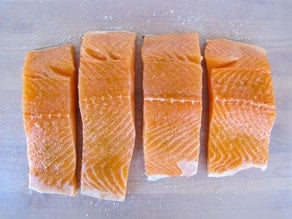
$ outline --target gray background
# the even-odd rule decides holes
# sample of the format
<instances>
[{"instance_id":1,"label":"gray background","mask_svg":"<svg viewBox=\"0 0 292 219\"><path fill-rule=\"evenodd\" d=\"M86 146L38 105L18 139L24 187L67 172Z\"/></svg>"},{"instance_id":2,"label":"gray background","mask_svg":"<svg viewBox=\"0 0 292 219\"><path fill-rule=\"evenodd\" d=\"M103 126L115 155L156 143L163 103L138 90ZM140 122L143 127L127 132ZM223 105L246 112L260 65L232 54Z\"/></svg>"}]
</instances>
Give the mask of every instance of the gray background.
<instances>
[{"instance_id":1,"label":"gray background","mask_svg":"<svg viewBox=\"0 0 292 219\"><path fill-rule=\"evenodd\" d=\"M290 218L292 211L292 97L292 1L261 0L255 1L143 1L27 1L0 1L0 127L0 218L99 218L103 217L116 218L124 217L131 218L237 218ZM204 108L202 124L202 144L198 174L190 178L173 178L149 183L144 175L143 154L141 140L141 96L141 64L138 50L137 57L137 138L134 156L130 171L127 195L124 203L104 201L80 195L69 197L36 193L27 189L28 181L28 166L26 154L26 144L22 121L21 106L21 90L22 84L21 71L26 51L64 43L74 43L78 55L81 34L89 30L133 30L139 34L139 46L143 34L155 34L182 31L196 31L200 32L202 49L207 38L225 38L258 44L266 49L271 63L277 103L277 116L271 138L269 163L266 172L256 169L249 169L231 177L221 178L207 178L205 155L207 114L208 109L206 92L204 95ZM204 74L204 86L206 89L206 78Z\"/></svg>"}]
</instances>

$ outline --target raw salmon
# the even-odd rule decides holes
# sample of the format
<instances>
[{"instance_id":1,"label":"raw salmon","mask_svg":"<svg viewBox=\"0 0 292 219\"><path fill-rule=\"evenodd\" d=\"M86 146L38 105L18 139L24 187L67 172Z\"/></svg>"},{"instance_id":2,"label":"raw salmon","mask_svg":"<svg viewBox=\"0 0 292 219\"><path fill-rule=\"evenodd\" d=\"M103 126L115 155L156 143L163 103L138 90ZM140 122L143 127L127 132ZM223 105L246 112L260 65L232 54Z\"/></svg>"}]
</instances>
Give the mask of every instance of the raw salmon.
<instances>
[{"instance_id":1,"label":"raw salmon","mask_svg":"<svg viewBox=\"0 0 292 219\"><path fill-rule=\"evenodd\" d=\"M23 117L28 149L29 171L29 188L42 193L55 193L69 195L76 195L76 179L75 175L76 159L76 153L75 144L76 138L75 109L75 79L74 52L72 44L62 46L28 52L26 58L23 70Z\"/></svg>"},{"instance_id":2,"label":"raw salmon","mask_svg":"<svg viewBox=\"0 0 292 219\"><path fill-rule=\"evenodd\" d=\"M230 175L247 168L254 167L260 168L263 170L267 167L268 155L268 148L271 130L273 126L275 115L275 105L272 81L268 59L265 50L257 46L247 44L223 39L215 39L208 42L206 48L205 55L208 71L208 77L210 101L210 122L208 144L208 175L216 177Z\"/></svg>"},{"instance_id":3,"label":"raw salmon","mask_svg":"<svg viewBox=\"0 0 292 219\"><path fill-rule=\"evenodd\" d=\"M195 175L197 171L200 141L199 136L201 123L202 93L202 77L201 58L199 44L199 37L197 33L178 33L154 36L145 36L142 48L143 71L144 109L144 132L143 134L146 174L149 180L156 180L160 178L172 176L190 176Z\"/></svg>"},{"instance_id":4,"label":"raw salmon","mask_svg":"<svg viewBox=\"0 0 292 219\"><path fill-rule=\"evenodd\" d=\"M127 183L128 173L133 151L135 139L134 98L134 86L135 70L134 72L136 34L129 32L93 32L84 34L82 42L79 75L79 89L80 107L83 125L83 143L82 166L81 193L86 195L108 200L123 201L125 198Z\"/></svg>"}]
</instances>

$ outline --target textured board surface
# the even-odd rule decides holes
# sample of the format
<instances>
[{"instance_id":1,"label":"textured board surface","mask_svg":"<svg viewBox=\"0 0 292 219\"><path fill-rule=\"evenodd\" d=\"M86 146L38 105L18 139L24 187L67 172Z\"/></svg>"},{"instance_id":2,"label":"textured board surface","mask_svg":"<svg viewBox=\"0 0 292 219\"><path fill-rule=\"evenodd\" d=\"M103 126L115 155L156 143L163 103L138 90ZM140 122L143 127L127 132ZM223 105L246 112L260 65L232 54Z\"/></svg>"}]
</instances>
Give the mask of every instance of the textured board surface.
<instances>
[{"instance_id":1,"label":"textured board surface","mask_svg":"<svg viewBox=\"0 0 292 219\"><path fill-rule=\"evenodd\" d=\"M0 2L0 67L1 71L0 88L0 204L0 215L4 218L83 218L115 218L119 217L160 218L182 218L207 217L226 218L230 217L245 218L290 218L292 211L292 78L291 70L292 66L292 2L271 0L261 1L195 1L132 1L69 1L4 1ZM82 34L89 31L114 29L138 32L138 48L141 44L142 35L186 31L197 31L200 35L202 52L206 39L223 37L259 45L266 49L270 61L275 90L277 115L271 137L270 152L268 167L264 173L258 169L249 169L229 178L208 178L206 163L206 130L208 105L207 93L203 93L202 145L197 175L190 178L185 177L165 179L154 182L148 182L144 172L142 138L142 113L141 109L142 97L141 91L142 81L141 59L137 59L136 100L139 105L136 109L137 113L137 137L133 160L130 170L127 196L124 203L103 201L78 194L75 198L56 195L40 194L28 190L28 161L26 155L26 144L22 121L21 102L21 91L22 83L21 72L26 51L67 43L73 43L78 53ZM203 85L206 89L206 72L204 71ZM78 146L82 141L79 134Z\"/></svg>"}]
</instances>

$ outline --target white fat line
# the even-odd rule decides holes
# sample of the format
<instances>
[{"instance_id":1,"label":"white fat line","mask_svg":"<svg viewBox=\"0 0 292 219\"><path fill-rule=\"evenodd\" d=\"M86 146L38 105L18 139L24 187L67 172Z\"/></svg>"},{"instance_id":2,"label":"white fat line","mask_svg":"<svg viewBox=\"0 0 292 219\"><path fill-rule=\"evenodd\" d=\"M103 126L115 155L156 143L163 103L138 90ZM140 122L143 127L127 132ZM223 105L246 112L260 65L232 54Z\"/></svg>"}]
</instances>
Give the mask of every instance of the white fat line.
<instances>
[{"instance_id":1,"label":"white fat line","mask_svg":"<svg viewBox=\"0 0 292 219\"><path fill-rule=\"evenodd\" d=\"M127 98L131 98L131 96L129 95L123 95L115 96L109 95L106 95L98 97L91 96L93 97L80 98L78 99L86 102L89 101L94 101L99 100L103 101L105 100L119 98L117 99Z\"/></svg>"},{"instance_id":2,"label":"white fat line","mask_svg":"<svg viewBox=\"0 0 292 219\"><path fill-rule=\"evenodd\" d=\"M58 113L60 114L46 114L32 115L34 114L30 115L24 115L25 118L33 118L42 119L44 116L44 118L48 118L51 119L53 117L54 118L58 117L56 118L62 118L67 117L65 118L70 118L70 115L68 114L62 114Z\"/></svg>"},{"instance_id":3,"label":"white fat line","mask_svg":"<svg viewBox=\"0 0 292 219\"><path fill-rule=\"evenodd\" d=\"M256 106L269 108L274 109L275 107L275 106L270 104L262 103L255 102L251 100L244 100L232 98L225 99L221 99L217 97L216 99L215 97L215 101L228 102L242 103L249 104Z\"/></svg>"},{"instance_id":4,"label":"white fat line","mask_svg":"<svg viewBox=\"0 0 292 219\"><path fill-rule=\"evenodd\" d=\"M198 101L193 100L181 99L168 98L170 99L163 98L159 98L147 97L143 99L146 101L157 101L164 102L168 101L172 103L176 102L180 102L182 103L187 102L191 102L193 104L198 103L196 102L200 102Z\"/></svg>"}]
</instances>

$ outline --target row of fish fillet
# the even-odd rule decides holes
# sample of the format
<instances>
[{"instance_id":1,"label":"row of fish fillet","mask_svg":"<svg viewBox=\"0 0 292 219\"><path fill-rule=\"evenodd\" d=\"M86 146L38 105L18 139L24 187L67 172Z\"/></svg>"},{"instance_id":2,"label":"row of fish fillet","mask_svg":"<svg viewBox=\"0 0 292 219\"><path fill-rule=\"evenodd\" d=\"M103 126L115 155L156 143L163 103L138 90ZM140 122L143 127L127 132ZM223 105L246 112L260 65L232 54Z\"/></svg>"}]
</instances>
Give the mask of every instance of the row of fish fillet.
<instances>
[{"instance_id":1,"label":"row of fish fillet","mask_svg":"<svg viewBox=\"0 0 292 219\"><path fill-rule=\"evenodd\" d=\"M82 165L80 184L82 194L108 200L123 201L125 198L129 168L135 143L135 106L134 102L136 34L131 32L92 32L84 34L81 47L78 80L78 90L73 45L65 45L28 52L23 69L23 116L28 148L29 172L29 188L40 192L73 195L77 194L76 163L76 99L78 99L82 118L83 138ZM164 177L177 176L191 176L197 173L199 152L202 103L202 69L198 33L176 33L172 34L145 36L142 48L144 104L143 141L146 174L149 180L156 180ZM268 147L275 114L275 105L272 81L269 64L265 50L257 46L223 39L214 39L207 42L204 58L207 66L209 97L208 166L208 175L217 177L231 175L241 170L251 167L266 168L268 157Z\"/></svg>"}]
</instances>

